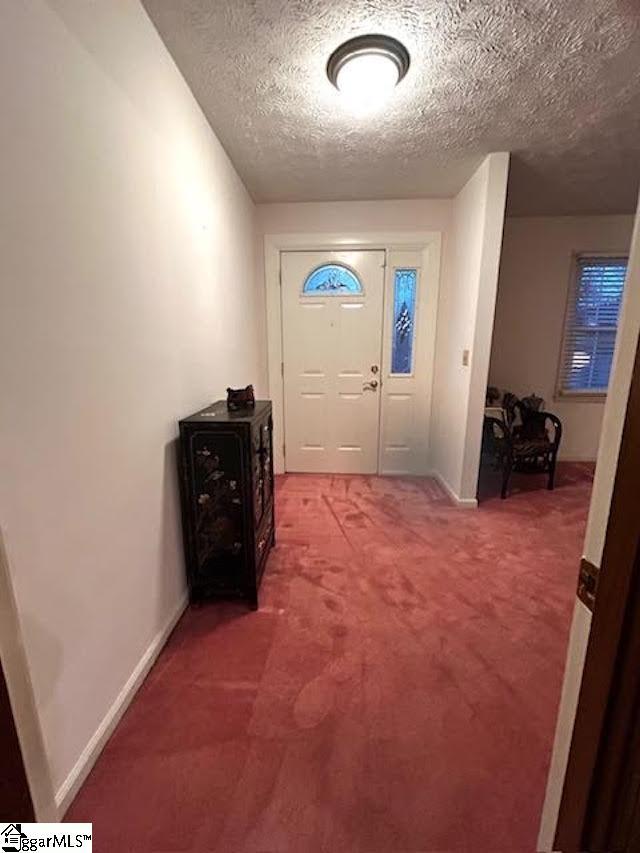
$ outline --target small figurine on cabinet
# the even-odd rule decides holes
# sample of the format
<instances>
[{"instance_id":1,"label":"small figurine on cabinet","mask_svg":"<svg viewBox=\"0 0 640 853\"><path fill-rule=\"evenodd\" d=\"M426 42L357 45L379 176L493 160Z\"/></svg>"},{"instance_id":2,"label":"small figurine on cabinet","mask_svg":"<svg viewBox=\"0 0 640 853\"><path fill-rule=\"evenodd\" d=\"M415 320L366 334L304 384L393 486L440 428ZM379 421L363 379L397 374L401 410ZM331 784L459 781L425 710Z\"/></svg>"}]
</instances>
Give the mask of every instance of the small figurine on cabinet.
<instances>
[{"instance_id":1,"label":"small figurine on cabinet","mask_svg":"<svg viewBox=\"0 0 640 853\"><path fill-rule=\"evenodd\" d=\"M238 411L255 408L255 398L253 385L248 385L246 388L238 389L227 388L227 407L229 411Z\"/></svg>"}]
</instances>

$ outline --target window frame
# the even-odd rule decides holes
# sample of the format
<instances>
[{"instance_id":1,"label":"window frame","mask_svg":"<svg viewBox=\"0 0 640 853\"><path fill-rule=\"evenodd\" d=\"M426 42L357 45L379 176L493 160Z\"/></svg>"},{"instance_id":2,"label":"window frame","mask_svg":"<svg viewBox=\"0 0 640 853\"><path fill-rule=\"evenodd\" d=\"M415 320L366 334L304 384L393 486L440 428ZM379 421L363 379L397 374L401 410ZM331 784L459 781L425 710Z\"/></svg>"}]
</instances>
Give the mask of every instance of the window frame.
<instances>
[{"instance_id":1,"label":"window frame","mask_svg":"<svg viewBox=\"0 0 640 853\"><path fill-rule=\"evenodd\" d=\"M577 251L572 253L571 259L569 285L567 289L557 370L554 400L567 402L573 400L581 402L604 402L608 393L608 387L600 391L592 389L572 390L563 387L563 380L566 346L569 329L569 320L577 295L579 283L578 276L580 265L580 261L587 258L604 262L608 259L625 259L628 265L629 256L628 251L597 251ZM616 340L619 326L619 319L615 328ZM623 288L622 300L624 300L624 286Z\"/></svg>"}]
</instances>

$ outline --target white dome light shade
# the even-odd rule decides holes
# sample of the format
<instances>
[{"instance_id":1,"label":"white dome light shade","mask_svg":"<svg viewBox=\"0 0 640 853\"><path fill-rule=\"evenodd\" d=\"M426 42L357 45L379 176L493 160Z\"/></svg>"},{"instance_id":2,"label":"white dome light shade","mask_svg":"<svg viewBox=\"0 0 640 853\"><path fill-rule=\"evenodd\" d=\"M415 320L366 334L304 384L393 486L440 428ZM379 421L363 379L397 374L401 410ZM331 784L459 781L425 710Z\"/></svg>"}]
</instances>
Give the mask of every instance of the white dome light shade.
<instances>
[{"instance_id":1,"label":"white dome light shade","mask_svg":"<svg viewBox=\"0 0 640 853\"><path fill-rule=\"evenodd\" d=\"M358 115L365 115L376 111L387 101L395 87L407 72L410 60L407 50L401 43L391 37L379 35L357 37L346 42L335 50L328 62L327 71L330 80L343 96L351 111Z\"/></svg>"},{"instance_id":2,"label":"white dome light shade","mask_svg":"<svg viewBox=\"0 0 640 853\"><path fill-rule=\"evenodd\" d=\"M384 54L372 53L362 53L356 55L342 66L337 74L336 85L351 110L357 114L365 115L376 111L388 100L398 82L399 76L398 68L390 58Z\"/></svg>"}]
</instances>

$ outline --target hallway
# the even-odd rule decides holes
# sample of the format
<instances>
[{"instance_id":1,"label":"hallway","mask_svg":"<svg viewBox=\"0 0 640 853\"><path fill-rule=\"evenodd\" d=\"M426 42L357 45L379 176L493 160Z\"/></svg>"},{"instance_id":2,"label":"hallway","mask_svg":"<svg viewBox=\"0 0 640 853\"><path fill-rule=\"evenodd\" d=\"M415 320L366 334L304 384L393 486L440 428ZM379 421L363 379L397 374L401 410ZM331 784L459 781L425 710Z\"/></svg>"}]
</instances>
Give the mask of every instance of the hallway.
<instances>
[{"instance_id":1,"label":"hallway","mask_svg":"<svg viewBox=\"0 0 640 853\"><path fill-rule=\"evenodd\" d=\"M368 477L289 475L279 478L277 497L278 540L265 576L259 613L231 603L207 606L186 613L65 818L69 821L93 821L96 851L217 851L225 853L416 853L422 851L533 853L551 748L592 477L592 465L562 463L555 493L545 491L537 479L517 479L512 498L486 500L477 512L454 509L435 481Z\"/></svg>"}]
</instances>

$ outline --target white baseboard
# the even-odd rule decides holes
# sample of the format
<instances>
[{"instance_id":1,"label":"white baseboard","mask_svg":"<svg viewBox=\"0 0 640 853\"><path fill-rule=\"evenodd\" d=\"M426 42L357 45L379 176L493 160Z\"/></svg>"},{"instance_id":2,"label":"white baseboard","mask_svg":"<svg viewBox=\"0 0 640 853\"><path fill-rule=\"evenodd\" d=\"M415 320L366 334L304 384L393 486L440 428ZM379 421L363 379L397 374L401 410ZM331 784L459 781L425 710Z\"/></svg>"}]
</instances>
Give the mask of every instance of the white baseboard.
<instances>
[{"instance_id":1,"label":"white baseboard","mask_svg":"<svg viewBox=\"0 0 640 853\"><path fill-rule=\"evenodd\" d=\"M156 635L136 666L117 697L82 752L78 760L56 793L55 797L61 820L88 775L115 728L149 672L177 622L186 608L189 599L185 594L163 627Z\"/></svg>"},{"instance_id":2,"label":"white baseboard","mask_svg":"<svg viewBox=\"0 0 640 853\"><path fill-rule=\"evenodd\" d=\"M444 490L455 505L460 508L470 509L479 507L477 498L463 498L459 497L446 480L436 471L431 471L429 476L436 480Z\"/></svg>"}]
</instances>

